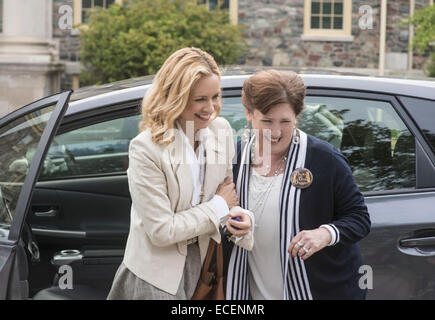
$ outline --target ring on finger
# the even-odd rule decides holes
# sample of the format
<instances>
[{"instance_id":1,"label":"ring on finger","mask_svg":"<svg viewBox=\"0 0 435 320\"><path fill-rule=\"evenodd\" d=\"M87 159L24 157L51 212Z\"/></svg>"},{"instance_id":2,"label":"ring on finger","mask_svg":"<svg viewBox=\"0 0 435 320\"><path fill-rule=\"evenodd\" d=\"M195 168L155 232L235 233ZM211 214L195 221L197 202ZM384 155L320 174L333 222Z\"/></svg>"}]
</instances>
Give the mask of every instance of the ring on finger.
<instances>
[{"instance_id":1,"label":"ring on finger","mask_svg":"<svg viewBox=\"0 0 435 320\"><path fill-rule=\"evenodd\" d=\"M304 247L301 248L304 250L305 254L309 252L309 249L308 249Z\"/></svg>"},{"instance_id":2,"label":"ring on finger","mask_svg":"<svg viewBox=\"0 0 435 320\"><path fill-rule=\"evenodd\" d=\"M304 243L303 243L299 241L299 243L298 241L296 245L299 247L303 247L304 245Z\"/></svg>"}]
</instances>

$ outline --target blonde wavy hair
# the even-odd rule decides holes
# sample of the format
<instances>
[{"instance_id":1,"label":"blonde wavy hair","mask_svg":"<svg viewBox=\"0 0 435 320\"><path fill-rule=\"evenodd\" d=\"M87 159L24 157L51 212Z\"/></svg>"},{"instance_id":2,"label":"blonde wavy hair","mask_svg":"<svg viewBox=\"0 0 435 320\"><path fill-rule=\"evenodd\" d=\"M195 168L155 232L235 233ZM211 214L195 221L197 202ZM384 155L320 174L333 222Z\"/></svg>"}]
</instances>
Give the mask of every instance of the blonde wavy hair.
<instances>
[{"instance_id":1,"label":"blonde wavy hair","mask_svg":"<svg viewBox=\"0 0 435 320\"><path fill-rule=\"evenodd\" d=\"M203 77L215 74L220 80L220 71L213 57L209 54L197 48L192 47L180 49L172 54L164 63L153 79L153 83L146 93L142 102L142 119L138 126L140 131L150 128L153 142L157 144L168 144L172 142L174 138L170 133L174 127L175 122L185 109L188 104L192 90L199 80ZM212 118L214 119L218 116L221 109L220 102Z\"/></svg>"}]
</instances>

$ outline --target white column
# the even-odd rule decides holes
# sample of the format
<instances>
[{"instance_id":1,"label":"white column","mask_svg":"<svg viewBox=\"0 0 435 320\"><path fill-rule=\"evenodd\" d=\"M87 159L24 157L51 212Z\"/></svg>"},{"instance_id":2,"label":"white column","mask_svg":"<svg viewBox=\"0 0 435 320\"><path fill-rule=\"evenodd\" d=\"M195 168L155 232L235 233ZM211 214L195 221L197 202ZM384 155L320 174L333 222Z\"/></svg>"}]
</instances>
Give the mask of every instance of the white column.
<instances>
[{"instance_id":1,"label":"white column","mask_svg":"<svg viewBox=\"0 0 435 320\"><path fill-rule=\"evenodd\" d=\"M52 29L51 23L52 21L52 2L44 0L3 0L4 12L4 18L3 35L7 37L15 37L35 39L46 40L51 39Z\"/></svg>"},{"instance_id":2,"label":"white column","mask_svg":"<svg viewBox=\"0 0 435 320\"><path fill-rule=\"evenodd\" d=\"M230 0L229 3L229 8L230 20L233 25L237 25L238 23L238 0Z\"/></svg>"},{"instance_id":3,"label":"white column","mask_svg":"<svg viewBox=\"0 0 435 320\"><path fill-rule=\"evenodd\" d=\"M379 75L382 76L384 75L385 65L385 54L386 36L387 4L387 0L381 0L381 7L380 28L380 42L379 49L380 47L379 58Z\"/></svg>"},{"instance_id":4,"label":"white column","mask_svg":"<svg viewBox=\"0 0 435 320\"><path fill-rule=\"evenodd\" d=\"M59 51L52 37L52 27L53 5L52 0L3 0L3 32L0 36L0 117L16 108L60 90L60 72L64 66L58 62Z\"/></svg>"},{"instance_id":5,"label":"white column","mask_svg":"<svg viewBox=\"0 0 435 320\"><path fill-rule=\"evenodd\" d=\"M409 25L409 33L408 38L409 42L408 55L408 65L407 69L409 70L412 70L413 58L413 50L411 47L413 39L414 31L414 27L411 23L411 25ZM410 0L410 16L412 16L414 15L415 7L415 0Z\"/></svg>"}]
</instances>

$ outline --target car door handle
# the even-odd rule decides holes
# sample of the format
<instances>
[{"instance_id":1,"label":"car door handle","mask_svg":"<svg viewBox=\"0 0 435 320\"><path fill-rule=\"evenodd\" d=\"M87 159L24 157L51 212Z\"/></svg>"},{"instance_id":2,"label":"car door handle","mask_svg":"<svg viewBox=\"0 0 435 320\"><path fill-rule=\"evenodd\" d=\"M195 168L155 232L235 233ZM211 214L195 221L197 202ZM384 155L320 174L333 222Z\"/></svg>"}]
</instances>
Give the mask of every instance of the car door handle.
<instances>
[{"instance_id":1,"label":"car door handle","mask_svg":"<svg viewBox=\"0 0 435 320\"><path fill-rule=\"evenodd\" d=\"M35 210L35 207L33 207L33 211L35 216L40 217L56 217L58 214L59 210L53 207L46 211L38 211L38 209Z\"/></svg>"},{"instance_id":2,"label":"car door handle","mask_svg":"<svg viewBox=\"0 0 435 320\"><path fill-rule=\"evenodd\" d=\"M435 246L435 237L424 237L420 238L414 238L404 239L400 240L400 246L405 247L410 247L429 246Z\"/></svg>"}]
</instances>

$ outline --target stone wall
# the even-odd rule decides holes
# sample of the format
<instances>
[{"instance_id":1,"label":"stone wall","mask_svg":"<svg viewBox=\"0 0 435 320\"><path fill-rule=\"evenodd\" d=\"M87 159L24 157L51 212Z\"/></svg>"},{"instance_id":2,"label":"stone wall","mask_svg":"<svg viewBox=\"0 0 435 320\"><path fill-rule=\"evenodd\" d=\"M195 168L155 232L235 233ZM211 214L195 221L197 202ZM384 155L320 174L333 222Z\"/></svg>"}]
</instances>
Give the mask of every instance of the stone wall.
<instances>
[{"instance_id":1,"label":"stone wall","mask_svg":"<svg viewBox=\"0 0 435 320\"><path fill-rule=\"evenodd\" d=\"M374 68L378 68L379 38L380 0L352 1L352 31L353 41L349 42L325 41L308 41L300 39L303 33L304 0L239 0L239 24L244 25L244 34L248 49L248 55L240 62L252 65L259 65L272 66L287 65L297 67L319 67ZM388 1L387 24L387 35L386 52L407 53L408 39L408 27L397 25L401 20L409 15L409 0ZM359 9L361 5L370 5L373 10L373 28L361 30L358 23L360 18ZM425 58L414 54L414 68L421 69ZM428 4L430 0L416 0L416 9Z\"/></svg>"},{"instance_id":2,"label":"stone wall","mask_svg":"<svg viewBox=\"0 0 435 320\"><path fill-rule=\"evenodd\" d=\"M59 8L64 5L69 5L72 10L74 6L73 4L74 0L53 0L53 38L58 42L59 50L60 60L67 63L76 62L78 63L80 59L80 48L81 44L78 33L76 29L70 29L62 30L59 26L59 19L61 18L62 14L59 13ZM61 77L61 90L68 90L72 88L73 80L72 80L74 73L69 72L70 68L67 68L65 73Z\"/></svg>"}]
</instances>

